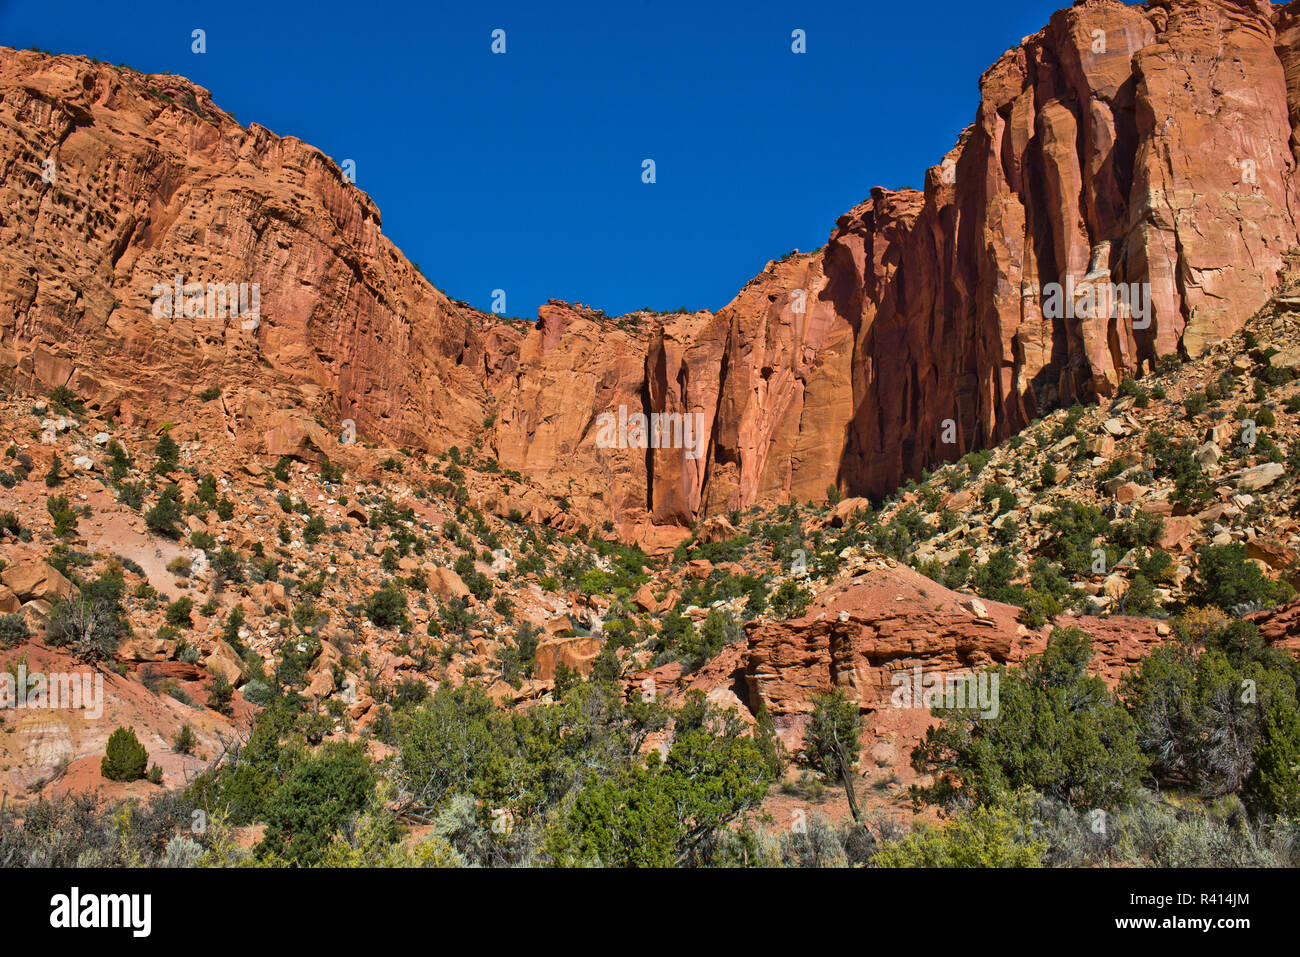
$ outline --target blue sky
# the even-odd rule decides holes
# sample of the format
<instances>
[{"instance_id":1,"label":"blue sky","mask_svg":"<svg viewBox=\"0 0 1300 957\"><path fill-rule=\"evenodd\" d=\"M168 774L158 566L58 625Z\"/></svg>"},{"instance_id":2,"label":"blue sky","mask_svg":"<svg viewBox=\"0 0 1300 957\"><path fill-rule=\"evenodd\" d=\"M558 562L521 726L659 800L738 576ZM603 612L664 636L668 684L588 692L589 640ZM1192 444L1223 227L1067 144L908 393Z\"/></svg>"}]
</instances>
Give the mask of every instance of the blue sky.
<instances>
[{"instance_id":1,"label":"blue sky","mask_svg":"<svg viewBox=\"0 0 1300 957\"><path fill-rule=\"evenodd\" d=\"M838 217L866 196L872 186L916 186L975 116L978 77L1001 53L1041 27L1065 0L879 2L665 2L661 0L489 3L185 3L134 0L129 4L0 0L0 44L90 55L143 70L188 75L241 120L310 142L337 160L354 159L358 183L380 206L385 232L442 290L487 310L497 287L506 291L506 312L530 317L547 297L581 301L615 314L638 308L720 308L772 257L822 245ZM191 53L191 30L206 30L207 53ZM490 52L492 30L506 30L506 54ZM807 53L790 51L794 29L806 30ZM642 161L655 160L657 182L642 183Z\"/></svg>"}]
</instances>

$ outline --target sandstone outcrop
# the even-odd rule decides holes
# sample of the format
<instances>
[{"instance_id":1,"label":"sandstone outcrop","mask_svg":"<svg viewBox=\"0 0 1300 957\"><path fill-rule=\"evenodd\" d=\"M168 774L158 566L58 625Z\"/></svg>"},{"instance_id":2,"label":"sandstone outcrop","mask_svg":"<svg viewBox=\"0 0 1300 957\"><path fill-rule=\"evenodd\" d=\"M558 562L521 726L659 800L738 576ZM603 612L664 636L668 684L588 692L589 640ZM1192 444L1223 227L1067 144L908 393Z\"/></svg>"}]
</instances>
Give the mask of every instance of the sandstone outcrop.
<instances>
[{"instance_id":1,"label":"sandstone outcrop","mask_svg":"<svg viewBox=\"0 0 1300 957\"><path fill-rule=\"evenodd\" d=\"M5 568L0 578L8 589L21 601L42 600L51 603L58 600L72 597L75 590L71 582L59 571L44 561L29 561L10 565Z\"/></svg>"},{"instance_id":2,"label":"sandstone outcrop","mask_svg":"<svg viewBox=\"0 0 1300 957\"><path fill-rule=\"evenodd\" d=\"M1077 626L1094 639L1091 669L1112 685L1156 643L1165 639L1159 623L1151 619L1062 616L1047 628L1031 630L1018 623L1019 608L954 592L889 559L877 559L856 575L840 580L821 595L800 619L749 624L743 675L751 710L763 705L774 717L811 712L813 696L839 687L865 711L887 709L895 686L891 677L919 666L927 673L960 675L995 665L1014 665L1044 650L1051 627Z\"/></svg>"},{"instance_id":3,"label":"sandstone outcrop","mask_svg":"<svg viewBox=\"0 0 1300 957\"><path fill-rule=\"evenodd\" d=\"M549 637L540 642L536 648L534 676L541 681L549 681L554 679L556 669L561 664L586 676L590 674L592 666L601 648L600 636L580 636L572 635L568 637Z\"/></svg>"}]
</instances>

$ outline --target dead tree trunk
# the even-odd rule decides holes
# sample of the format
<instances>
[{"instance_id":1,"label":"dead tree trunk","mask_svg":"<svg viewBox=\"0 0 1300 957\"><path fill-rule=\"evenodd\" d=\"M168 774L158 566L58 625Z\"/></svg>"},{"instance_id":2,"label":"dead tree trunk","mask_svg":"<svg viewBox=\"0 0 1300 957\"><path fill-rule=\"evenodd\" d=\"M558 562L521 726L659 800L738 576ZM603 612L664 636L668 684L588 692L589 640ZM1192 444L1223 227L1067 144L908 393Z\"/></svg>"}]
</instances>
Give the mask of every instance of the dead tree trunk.
<instances>
[{"instance_id":1,"label":"dead tree trunk","mask_svg":"<svg viewBox=\"0 0 1300 957\"><path fill-rule=\"evenodd\" d=\"M832 732L837 760L841 778L844 785L851 813L855 823L861 824L861 818L856 796L850 761L843 743L838 736L838 729L833 728Z\"/></svg>"}]
</instances>

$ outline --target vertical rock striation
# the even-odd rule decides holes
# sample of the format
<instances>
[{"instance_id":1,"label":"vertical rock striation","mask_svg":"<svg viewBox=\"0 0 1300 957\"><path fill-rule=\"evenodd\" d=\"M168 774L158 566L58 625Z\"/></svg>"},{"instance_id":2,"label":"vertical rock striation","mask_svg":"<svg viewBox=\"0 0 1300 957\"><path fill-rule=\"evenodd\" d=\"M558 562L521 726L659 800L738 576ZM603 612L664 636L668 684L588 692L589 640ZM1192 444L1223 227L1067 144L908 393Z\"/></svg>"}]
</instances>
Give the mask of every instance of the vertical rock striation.
<instances>
[{"instance_id":1,"label":"vertical rock striation","mask_svg":"<svg viewBox=\"0 0 1300 957\"><path fill-rule=\"evenodd\" d=\"M1296 164L1300 149L1300 3L1276 8L1263 0L1156 0L1140 8L1112 0L1082 0L1002 56L980 79L980 107L950 153L925 173L924 190L877 190L838 220L824 248L772 262L717 313L608 316L554 301L525 329L447 299L381 235L378 210L319 150L255 126L245 129L212 104L208 92L178 77L147 76L73 57L0 50L0 374L42 388L65 384L120 415L159 422L208 385L222 385L232 430L264 450L267 431L297 420L354 421L360 435L433 451L478 442L582 521L614 520L626 535L660 546L678 539L693 519L762 501L820 499L832 483L847 492L883 494L927 466L1006 437L1052 406L1111 394L1121 380L1180 348L1193 355L1237 329L1270 295L1285 251L1298 244ZM256 282L262 291L260 324L152 315L153 289L179 275L198 282ZM629 411L693 416L706 441L698 459L676 449L601 448L596 439L601 414ZM1106 290L1138 290L1136 315L1109 308ZM41 175L52 159L56 183Z\"/></svg>"}]
</instances>

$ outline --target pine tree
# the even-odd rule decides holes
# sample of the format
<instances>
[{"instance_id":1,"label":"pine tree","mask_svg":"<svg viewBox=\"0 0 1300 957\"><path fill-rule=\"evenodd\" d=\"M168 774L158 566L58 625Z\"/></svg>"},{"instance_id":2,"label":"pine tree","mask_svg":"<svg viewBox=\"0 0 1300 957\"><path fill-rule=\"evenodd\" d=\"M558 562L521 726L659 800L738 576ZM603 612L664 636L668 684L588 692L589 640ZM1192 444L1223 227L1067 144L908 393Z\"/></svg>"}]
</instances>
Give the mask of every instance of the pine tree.
<instances>
[{"instance_id":1,"label":"pine tree","mask_svg":"<svg viewBox=\"0 0 1300 957\"><path fill-rule=\"evenodd\" d=\"M157 442L155 449L157 460L154 471L160 474L166 474L177 469L179 458L179 447L168 431L164 431Z\"/></svg>"},{"instance_id":2,"label":"pine tree","mask_svg":"<svg viewBox=\"0 0 1300 957\"><path fill-rule=\"evenodd\" d=\"M1255 768L1246 782L1244 795L1248 806L1256 814L1294 815L1300 812L1300 712L1281 703L1270 709L1266 717L1263 738L1255 749Z\"/></svg>"},{"instance_id":3,"label":"pine tree","mask_svg":"<svg viewBox=\"0 0 1300 957\"><path fill-rule=\"evenodd\" d=\"M174 538L180 537L177 524L182 518L182 509L179 501L180 489L174 483L163 490L156 505L145 514L146 526L153 531Z\"/></svg>"},{"instance_id":4,"label":"pine tree","mask_svg":"<svg viewBox=\"0 0 1300 957\"><path fill-rule=\"evenodd\" d=\"M108 741L105 755L101 762L101 773L106 779L116 781L135 781L145 776L148 759L148 752L135 735L133 728L125 728L119 727L113 732Z\"/></svg>"}]
</instances>

